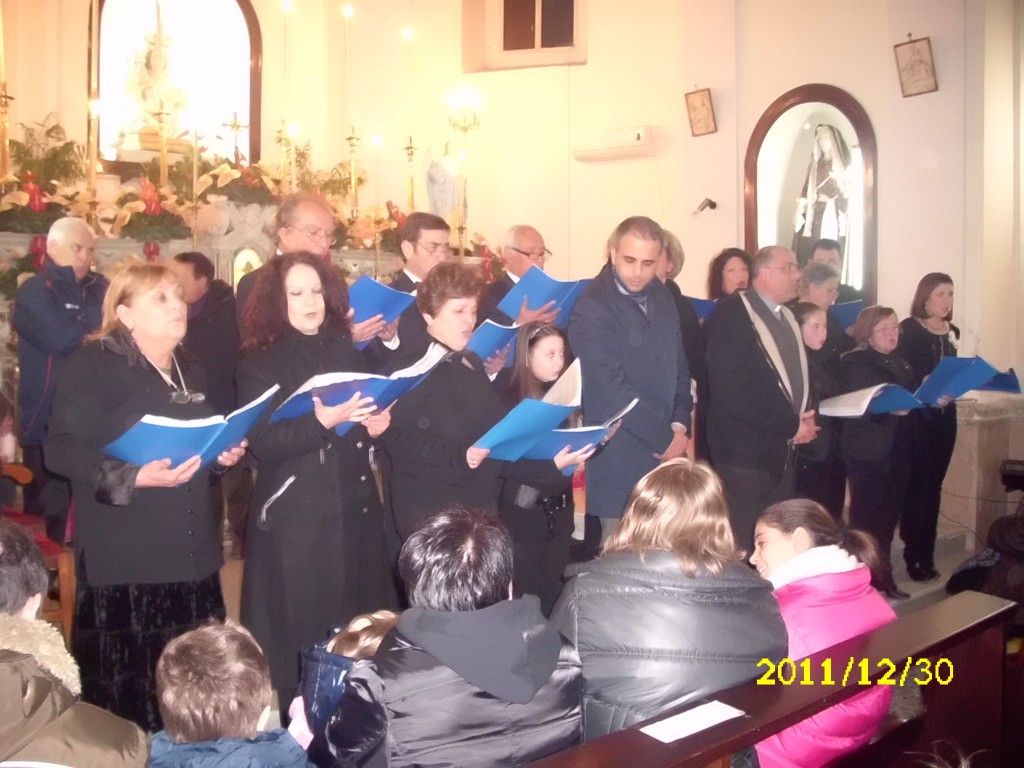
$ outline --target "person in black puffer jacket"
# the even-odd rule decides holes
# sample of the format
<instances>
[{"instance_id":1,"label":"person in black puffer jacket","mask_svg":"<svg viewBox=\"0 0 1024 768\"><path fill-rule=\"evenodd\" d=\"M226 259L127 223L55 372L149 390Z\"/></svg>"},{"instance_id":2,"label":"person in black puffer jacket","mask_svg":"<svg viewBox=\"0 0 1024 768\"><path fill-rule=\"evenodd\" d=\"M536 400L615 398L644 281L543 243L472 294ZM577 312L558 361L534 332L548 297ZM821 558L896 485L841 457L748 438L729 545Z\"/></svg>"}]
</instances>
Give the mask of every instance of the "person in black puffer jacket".
<instances>
[{"instance_id":1,"label":"person in black puffer jacket","mask_svg":"<svg viewBox=\"0 0 1024 768\"><path fill-rule=\"evenodd\" d=\"M398 566L412 607L401 615L397 627L386 636L373 659L356 663L348 674L342 698L324 733L316 734L308 752L318 766L455 766L467 768L525 764L578 744L581 736L581 668L575 649L543 618L535 595L510 600L513 565L511 537L497 516L454 506L433 516L405 541Z\"/></svg>"},{"instance_id":2,"label":"person in black puffer jacket","mask_svg":"<svg viewBox=\"0 0 1024 768\"><path fill-rule=\"evenodd\" d=\"M619 525L606 541L598 560L568 567L570 578L553 611L552 623L580 649L584 681L583 699L585 740L592 740L648 718L674 706L696 700L756 677L761 659L780 660L787 652L787 634L770 584L741 562L744 555L736 546L720 480L706 464L682 458L667 461L639 480Z\"/></svg>"}]
</instances>

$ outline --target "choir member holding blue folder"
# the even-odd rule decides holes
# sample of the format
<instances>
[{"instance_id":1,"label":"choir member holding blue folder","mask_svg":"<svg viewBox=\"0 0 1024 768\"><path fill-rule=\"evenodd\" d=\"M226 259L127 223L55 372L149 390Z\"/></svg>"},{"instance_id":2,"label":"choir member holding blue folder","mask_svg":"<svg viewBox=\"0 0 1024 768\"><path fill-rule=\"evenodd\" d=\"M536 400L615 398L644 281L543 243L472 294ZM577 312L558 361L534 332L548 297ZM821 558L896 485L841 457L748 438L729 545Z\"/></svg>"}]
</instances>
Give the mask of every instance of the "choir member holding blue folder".
<instances>
[{"instance_id":1,"label":"choir member holding blue folder","mask_svg":"<svg viewBox=\"0 0 1024 768\"><path fill-rule=\"evenodd\" d=\"M82 694L85 701L113 711L152 731L160 727L153 676L160 649L170 639L211 619L224 619L225 612L218 574L223 558L210 481L210 470L235 464L245 453L239 444L203 463L198 447L188 449L184 461L171 457L171 446L157 445L152 458L113 458L103 449L146 414L178 420L192 420L216 415L205 396L207 380L202 365L178 347L186 332L187 310L176 275L162 264L125 262L113 276L104 301L102 325L93 338L69 358L58 386L44 450L49 468L71 480L75 508L75 540L78 580L72 651L82 662ZM252 395L265 393L270 383Z\"/></svg>"},{"instance_id":2,"label":"choir member holding blue folder","mask_svg":"<svg viewBox=\"0 0 1024 768\"><path fill-rule=\"evenodd\" d=\"M269 660L273 686L279 693L282 710L286 712L297 684L297 662L301 649L323 639L340 620L397 605L386 551L383 510L369 461L370 443L389 427L390 415L362 390L338 402L312 394L305 401L310 407L293 418L260 421L250 434L250 449L259 463L247 531L241 618L260 643ZM275 383L281 386L272 399L274 408L316 375L363 370L363 356L354 348L348 319L348 297L344 281L319 258L303 253L278 256L263 268L247 308L243 339L244 356L235 375L241 400L251 399ZM339 437L338 426L348 427Z\"/></svg>"},{"instance_id":3,"label":"choir member holding blue folder","mask_svg":"<svg viewBox=\"0 0 1024 768\"><path fill-rule=\"evenodd\" d=\"M552 461L501 461L490 458L488 450L473 446L479 437L504 417L508 408L489 380L480 356L466 348L475 327L478 300L484 285L477 269L456 263L444 263L436 266L418 287L416 304L424 319L430 339L447 354L420 385L399 399L393 407L391 425L380 438L391 465L390 484L391 503L397 530L403 540L416 530L425 518L442 507L454 503L497 511L501 478L512 476L528 482L546 477L561 478L560 470L586 459L590 452L563 451Z\"/></svg>"},{"instance_id":4,"label":"choir member holding blue folder","mask_svg":"<svg viewBox=\"0 0 1024 768\"><path fill-rule=\"evenodd\" d=\"M551 277L538 267L532 266L515 285L498 305L498 309L511 317L517 317L525 298L527 300L528 308L532 310L541 308L550 302L554 302L552 309L559 313L554 323L561 327L566 327L574 305L582 291L591 280L587 279L576 281L560 281Z\"/></svg>"}]
</instances>

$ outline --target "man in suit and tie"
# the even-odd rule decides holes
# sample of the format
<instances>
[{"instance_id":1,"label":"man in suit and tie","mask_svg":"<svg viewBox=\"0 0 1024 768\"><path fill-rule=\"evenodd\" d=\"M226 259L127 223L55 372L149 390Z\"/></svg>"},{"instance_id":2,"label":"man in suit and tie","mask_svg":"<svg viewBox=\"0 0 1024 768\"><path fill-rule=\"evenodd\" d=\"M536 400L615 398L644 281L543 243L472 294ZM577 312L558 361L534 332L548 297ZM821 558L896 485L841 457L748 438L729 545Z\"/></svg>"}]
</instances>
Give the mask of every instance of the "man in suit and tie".
<instances>
[{"instance_id":1,"label":"man in suit and tie","mask_svg":"<svg viewBox=\"0 0 1024 768\"><path fill-rule=\"evenodd\" d=\"M772 246L760 249L753 260L751 287L720 301L705 324L710 398L708 410L708 439L712 464L721 478L728 499L737 543L748 550L752 547L754 523L767 506L793 496L795 446L813 440L818 431L812 410L808 410L808 367L799 326L785 303L796 298L800 273L794 253L784 247Z\"/></svg>"},{"instance_id":2,"label":"man in suit and tie","mask_svg":"<svg viewBox=\"0 0 1024 768\"><path fill-rule=\"evenodd\" d=\"M505 273L501 278L490 285L482 298L478 315L478 325L487 320L503 325L520 324L536 321L550 323L557 317L557 311L553 310L553 302L530 311L525 301L514 318L499 310L498 306L513 287L533 265L543 270L545 262L551 255L541 235L534 227L527 225L515 225L507 231L501 252Z\"/></svg>"}]
</instances>

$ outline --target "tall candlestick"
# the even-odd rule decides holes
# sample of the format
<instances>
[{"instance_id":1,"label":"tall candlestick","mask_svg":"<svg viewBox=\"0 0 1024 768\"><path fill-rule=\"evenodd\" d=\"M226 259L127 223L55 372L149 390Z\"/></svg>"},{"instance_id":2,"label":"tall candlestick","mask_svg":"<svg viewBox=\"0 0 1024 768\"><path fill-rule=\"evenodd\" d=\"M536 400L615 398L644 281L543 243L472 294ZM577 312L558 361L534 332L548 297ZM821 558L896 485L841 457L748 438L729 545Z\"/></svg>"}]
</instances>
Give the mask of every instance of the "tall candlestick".
<instances>
[{"instance_id":1,"label":"tall candlestick","mask_svg":"<svg viewBox=\"0 0 1024 768\"><path fill-rule=\"evenodd\" d=\"M410 135L408 143L404 148L407 155L408 163L408 210L411 212L415 210L414 179L414 157L416 150L413 141L412 135Z\"/></svg>"},{"instance_id":2,"label":"tall candlestick","mask_svg":"<svg viewBox=\"0 0 1024 768\"><path fill-rule=\"evenodd\" d=\"M6 85L5 56L5 52L3 34L4 30L2 8L2 2L0 2L0 85Z\"/></svg>"},{"instance_id":3,"label":"tall candlestick","mask_svg":"<svg viewBox=\"0 0 1024 768\"><path fill-rule=\"evenodd\" d=\"M91 0L89 30L89 101L88 123L87 180L88 190L95 202L96 194L96 167L98 162L99 148L98 122L99 114L98 87L98 60L100 16L99 0Z\"/></svg>"},{"instance_id":4,"label":"tall candlestick","mask_svg":"<svg viewBox=\"0 0 1024 768\"><path fill-rule=\"evenodd\" d=\"M354 124L352 89L352 47L350 23L351 19L354 14L354 8L349 3L342 7L342 13L345 20L345 37L346 59L345 77L346 101L346 110L349 121Z\"/></svg>"},{"instance_id":5,"label":"tall candlestick","mask_svg":"<svg viewBox=\"0 0 1024 768\"><path fill-rule=\"evenodd\" d=\"M350 183L351 201L350 218L352 222L358 217L359 198L358 195L358 173L357 150L359 139L356 133L355 127L353 124L350 136L345 140L348 142L350 150Z\"/></svg>"},{"instance_id":6,"label":"tall candlestick","mask_svg":"<svg viewBox=\"0 0 1024 768\"><path fill-rule=\"evenodd\" d=\"M375 197L374 201L375 211L375 218L379 217L381 181L380 164L380 147L383 142L383 137L379 134L373 134L371 140L374 146L375 162L375 182L374 189Z\"/></svg>"}]
</instances>

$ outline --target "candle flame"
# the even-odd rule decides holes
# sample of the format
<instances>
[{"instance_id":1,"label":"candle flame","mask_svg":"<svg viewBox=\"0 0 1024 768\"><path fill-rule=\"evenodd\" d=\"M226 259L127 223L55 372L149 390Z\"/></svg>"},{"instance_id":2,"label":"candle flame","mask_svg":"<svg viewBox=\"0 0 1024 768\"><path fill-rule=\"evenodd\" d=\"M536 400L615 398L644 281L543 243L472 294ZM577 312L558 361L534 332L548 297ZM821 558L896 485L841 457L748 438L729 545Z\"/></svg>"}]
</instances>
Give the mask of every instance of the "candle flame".
<instances>
[{"instance_id":1,"label":"candle flame","mask_svg":"<svg viewBox=\"0 0 1024 768\"><path fill-rule=\"evenodd\" d=\"M345 4L342 8L342 14L346 19L350 19L354 16L355 10L351 4Z\"/></svg>"},{"instance_id":2,"label":"candle flame","mask_svg":"<svg viewBox=\"0 0 1024 768\"><path fill-rule=\"evenodd\" d=\"M403 28L401 33L402 37L405 41L410 41L414 39L415 33L412 27L407 25Z\"/></svg>"},{"instance_id":3,"label":"candle flame","mask_svg":"<svg viewBox=\"0 0 1024 768\"><path fill-rule=\"evenodd\" d=\"M383 145L383 137L381 134L375 133L371 137L371 141L373 145L378 146Z\"/></svg>"},{"instance_id":4,"label":"candle flame","mask_svg":"<svg viewBox=\"0 0 1024 768\"><path fill-rule=\"evenodd\" d=\"M300 129L299 125L295 123L290 123L287 128L287 133L289 137L293 139L297 137L300 133Z\"/></svg>"}]
</instances>

